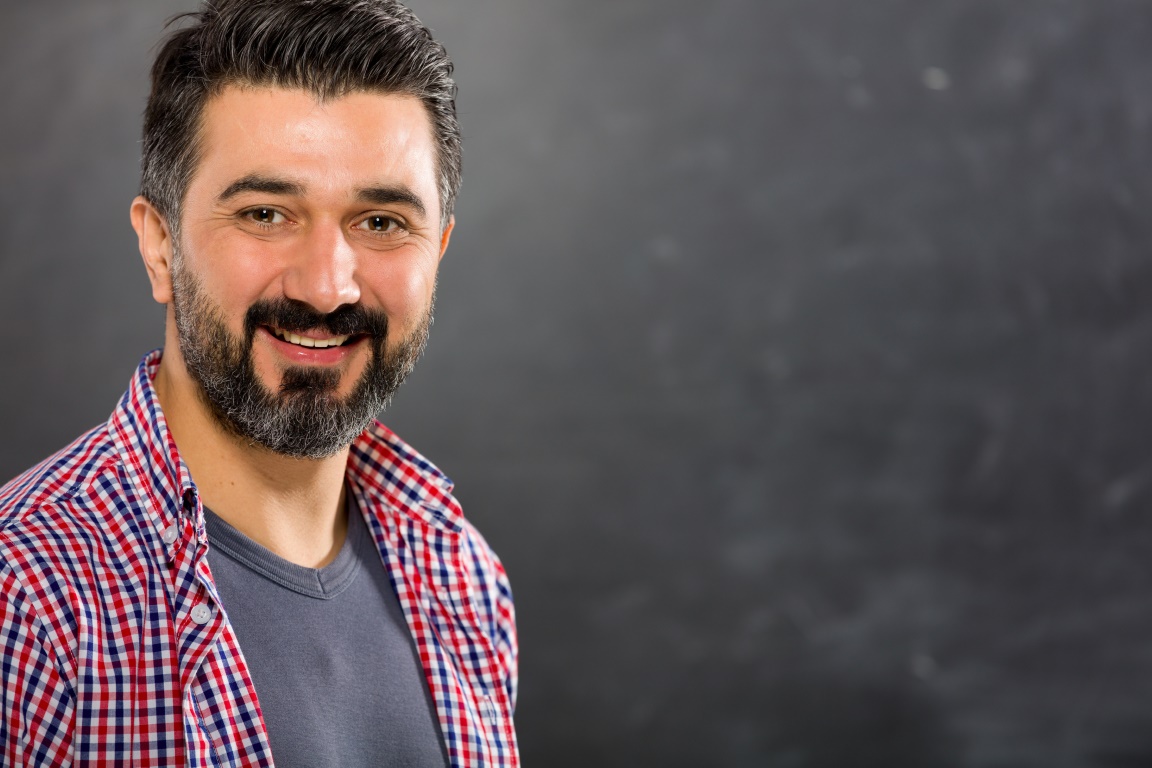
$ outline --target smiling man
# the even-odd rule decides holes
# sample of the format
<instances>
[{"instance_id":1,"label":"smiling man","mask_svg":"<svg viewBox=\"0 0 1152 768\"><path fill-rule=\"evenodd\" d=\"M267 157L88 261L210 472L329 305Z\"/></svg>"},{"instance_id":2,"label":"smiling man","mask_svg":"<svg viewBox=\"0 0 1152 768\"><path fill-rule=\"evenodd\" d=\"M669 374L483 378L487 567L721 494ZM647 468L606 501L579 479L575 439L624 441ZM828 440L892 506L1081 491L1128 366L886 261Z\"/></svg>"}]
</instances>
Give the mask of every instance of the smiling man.
<instances>
[{"instance_id":1,"label":"smiling man","mask_svg":"<svg viewBox=\"0 0 1152 768\"><path fill-rule=\"evenodd\" d=\"M168 38L156 58L145 122L142 190L130 210L155 300L167 306L165 347L146 356L110 420L0 490L0 763L7 765L275 765L284 766L515 766L516 641L510 590L500 562L462 515L446 477L375 419L417 361L429 333L438 266L450 240L460 161L451 62L410 11L391 0L214 0Z\"/></svg>"}]
</instances>

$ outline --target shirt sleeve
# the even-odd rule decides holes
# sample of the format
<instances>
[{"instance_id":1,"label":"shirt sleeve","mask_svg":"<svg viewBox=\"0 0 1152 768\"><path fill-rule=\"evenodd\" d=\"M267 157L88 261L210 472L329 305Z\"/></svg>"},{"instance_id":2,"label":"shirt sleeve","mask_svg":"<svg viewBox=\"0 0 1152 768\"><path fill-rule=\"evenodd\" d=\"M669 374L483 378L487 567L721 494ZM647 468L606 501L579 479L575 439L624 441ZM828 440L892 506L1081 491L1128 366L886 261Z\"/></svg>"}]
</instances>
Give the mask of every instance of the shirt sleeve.
<instances>
[{"instance_id":1,"label":"shirt sleeve","mask_svg":"<svg viewBox=\"0 0 1152 768\"><path fill-rule=\"evenodd\" d=\"M518 686L518 643L512 592L508 576L500 560L475 528L470 527L468 539L475 568L474 575L480 586L480 600L486 625L496 653L503 685L512 709L515 708Z\"/></svg>"},{"instance_id":2,"label":"shirt sleeve","mask_svg":"<svg viewBox=\"0 0 1152 768\"><path fill-rule=\"evenodd\" d=\"M71 687L61 671L42 622L36 616L25 590L11 568L0 556L0 759L2 765L66 766L71 763L71 737L75 698Z\"/></svg>"},{"instance_id":3,"label":"shirt sleeve","mask_svg":"<svg viewBox=\"0 0 1152 768\"><path fill-rule=\"evenodd\" d=\"M513 710L515 709L518 689L518 646L514 607L510 583L502 564L497 560L495 564L497 572L496 577L497 598L496 615L496 642L497 652L502 656L502 664L505 671L505 685Z\"/></svg>"}]
</instances>

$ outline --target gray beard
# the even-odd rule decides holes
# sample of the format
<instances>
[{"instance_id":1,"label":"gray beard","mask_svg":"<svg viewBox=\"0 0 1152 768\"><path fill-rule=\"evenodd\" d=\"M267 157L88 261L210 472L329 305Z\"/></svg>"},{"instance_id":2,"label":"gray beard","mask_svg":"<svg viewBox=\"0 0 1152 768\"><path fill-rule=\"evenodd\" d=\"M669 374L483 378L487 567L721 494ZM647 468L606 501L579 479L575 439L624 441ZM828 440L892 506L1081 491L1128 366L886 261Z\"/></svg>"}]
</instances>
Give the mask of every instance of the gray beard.
<instances>
[{"instance_id":1,"label":"gray beard","mask_svg":"<svg viewBox=\"0 0 1152 768\"><path fill-rule=\"evenodd\" d=\"M183 260L177 253L173 265L173 305L180 350L187 370L199 386L200 395L219 424L232 435L280 454L297 458L320 459L334 455L352 443L385 408L424 350L432 320L431 307L416 330L392 351L386 350L384 332L363 341L372 347L368 365L350 394L342 398L336 394L341 374L336 370L295 367L285 370L278 393L267 389L255 373L252 349L256 328L248 322L242 339L231 334L218 307L207 298L198 280L183 268Z\"/></svg>"}]
</instances>

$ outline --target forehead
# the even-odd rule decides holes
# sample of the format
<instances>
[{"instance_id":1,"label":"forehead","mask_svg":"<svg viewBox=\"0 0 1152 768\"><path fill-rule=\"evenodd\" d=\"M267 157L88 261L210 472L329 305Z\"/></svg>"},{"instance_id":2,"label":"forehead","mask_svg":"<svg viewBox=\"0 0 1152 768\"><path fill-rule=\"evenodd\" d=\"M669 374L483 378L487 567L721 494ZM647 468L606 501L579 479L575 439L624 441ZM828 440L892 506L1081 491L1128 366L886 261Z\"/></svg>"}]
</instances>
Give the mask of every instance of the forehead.
<instances>
[{"instance_id":1,"label":"forehead","mask_svg":"<svg viewBox=\"0 0 1152 768\"><path fill-rule=\"evenodd\" d=\"M321 100L309 91L299 89L230 85L208 100L201 119L199 162L188 191L190 196L216 193L237 179L254 173L293 179L315 196L337 196L362 187L384 183L405 185L422 197L430 211L437 209L436 155L431 123L426 109L417 97L403 94L356 91L343 96Z\"/></svg>"}]
</instances>

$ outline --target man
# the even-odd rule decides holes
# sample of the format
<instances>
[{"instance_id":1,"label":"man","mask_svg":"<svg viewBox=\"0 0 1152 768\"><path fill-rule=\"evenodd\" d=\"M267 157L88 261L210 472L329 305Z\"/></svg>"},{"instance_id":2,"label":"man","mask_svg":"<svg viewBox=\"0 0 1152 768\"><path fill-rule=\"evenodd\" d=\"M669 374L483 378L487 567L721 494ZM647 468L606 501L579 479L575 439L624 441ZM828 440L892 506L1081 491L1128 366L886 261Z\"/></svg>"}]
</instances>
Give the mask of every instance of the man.
<instances>
[{"instance_id":1,"label":"man","mask_svg":"<svg viewBox=\"0 0 1152 768\"><path fill-rule=\"evenodd\" d=\"M393 0L211 0L159 49L145 118L141 192L130 214L155 299L167 306L165 347L145 358L109 421L0 489L0 760L4 765L167 766L175 765L516 766L519 760L511 718L516 691L516 642L510 590L500 562L461 514L447 478L375 419L416 361L428 336L438 264L449 243L460 167L451 62L418 19Z\"/></svg>"}]
</instances>

